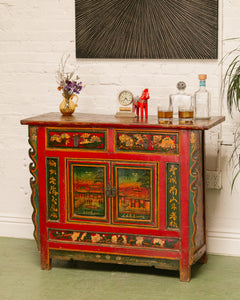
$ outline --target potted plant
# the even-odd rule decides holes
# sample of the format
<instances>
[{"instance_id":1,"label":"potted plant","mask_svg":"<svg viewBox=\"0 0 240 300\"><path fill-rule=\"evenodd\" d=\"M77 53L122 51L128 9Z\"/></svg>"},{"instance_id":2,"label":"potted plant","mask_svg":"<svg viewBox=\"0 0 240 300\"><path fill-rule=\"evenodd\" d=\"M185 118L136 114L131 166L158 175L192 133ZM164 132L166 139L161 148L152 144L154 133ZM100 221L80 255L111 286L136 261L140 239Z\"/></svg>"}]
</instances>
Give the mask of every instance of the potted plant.
<instances>
[{"instance_id":1,"label":"potted plant","mask_svg":"<svg viewBox=\"0 0 240 300\"><path fill-rule=\"evenodd\" d=\"M231 117L234 109L240 113L240 47L238 47L226 54L223 60L230 56L234 54L234 58L230 62L224 76L223 81L222 90L223 94L226 92L227 107ZM240 173L240 128L237 128L234 134L233 151L230 160L233 164L233 178L231 188L232 191L236 180Z\"/></svg>"},{"instance_id":2,"label":"potted plant","mask_svg":"<svg viewBox=\"0 0 240 300\"><path fill-rule=\"evenodd\" d=\"M228 110L232 116L233 107L234 108L236 108L239 112L240 110L240 48L236 48L225 56L225 58L229 56L234 53L238 54L234 57L234 58L230 63L227 69L223 79L223 92L226 91L227 100L227 104Z\"/></svg>"}]
</instances>

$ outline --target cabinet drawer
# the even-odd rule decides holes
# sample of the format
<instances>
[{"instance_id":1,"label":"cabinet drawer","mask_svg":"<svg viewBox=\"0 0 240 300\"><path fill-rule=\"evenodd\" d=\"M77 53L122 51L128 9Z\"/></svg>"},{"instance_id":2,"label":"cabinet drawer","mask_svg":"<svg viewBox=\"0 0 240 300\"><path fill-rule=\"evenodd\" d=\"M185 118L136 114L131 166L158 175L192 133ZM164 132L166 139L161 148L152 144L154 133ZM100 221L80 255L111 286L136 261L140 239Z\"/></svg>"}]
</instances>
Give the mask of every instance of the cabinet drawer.
<instances>
[{"instance_id":1,"label":"cabinet drawer","mask_svg":"<svg viewBox=\"0 0 240 300\"><path fill-rule=\"evenodd\" d=\"M103 246L120 247L122 248L127 247L128 249L132 248L139 249L151 249L166 250L164 249L173 250L179 250L180 247L179 242L179 238L172 237L150 236L138 234L129 234L117 232L117 233L102 232L84 231L66 230L48 229L48 240L56 242L63 242L71 244L86 244L94 246Z\"/></svg>"},{"instance_id":2,"label":"cabinet drawer","mask_svg":"<svg viewBox=\"0 0 240 300\"><path fill-rule=\"evenodd\" d=\"M149 154L151 153L155 154L168 155L175 155L179 154L179 132L175 132L171 131L172 132L162 131L136 131L120 130L116 130L115 135L115 151L118 152L146 153Z\"/></svg>"},{"instance_id":3,"label":"cabinet drawer","mask_svg":"<svg viewBox=\"0 0 240 300\"><path fill-rule=\"evenodd\" d=\"M98 151L107 151L107 131L103 129L104 130L92 129L79 129L57 128L46 128L46 148L55 149L79 149L91 151L91 150Z\"/></svg>"}]
</instances>

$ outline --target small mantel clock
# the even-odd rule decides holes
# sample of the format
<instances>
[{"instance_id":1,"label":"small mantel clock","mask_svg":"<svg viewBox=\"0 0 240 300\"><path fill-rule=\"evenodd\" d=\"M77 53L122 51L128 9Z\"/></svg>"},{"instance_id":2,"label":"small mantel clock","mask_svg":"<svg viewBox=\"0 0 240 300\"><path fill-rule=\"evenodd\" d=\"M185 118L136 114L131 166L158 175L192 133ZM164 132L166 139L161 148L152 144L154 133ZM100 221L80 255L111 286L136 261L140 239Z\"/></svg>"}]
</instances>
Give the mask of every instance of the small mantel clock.
<instances>
[{"instance_id":1,"label":"small mantel clock","mask_svg":"<svg viewBox=\"0 0 240 300\"><path fill-rule=\"evenodd\" d=\"M117 112L115 116L118 117L136 117L136 115L133 111L132 113L132 109L131 105L133 101L133 94L129 91L125 90L121 92L120 93L118 99L121 106L120 105L119 112Z\"/></svg>"}]
</instances>

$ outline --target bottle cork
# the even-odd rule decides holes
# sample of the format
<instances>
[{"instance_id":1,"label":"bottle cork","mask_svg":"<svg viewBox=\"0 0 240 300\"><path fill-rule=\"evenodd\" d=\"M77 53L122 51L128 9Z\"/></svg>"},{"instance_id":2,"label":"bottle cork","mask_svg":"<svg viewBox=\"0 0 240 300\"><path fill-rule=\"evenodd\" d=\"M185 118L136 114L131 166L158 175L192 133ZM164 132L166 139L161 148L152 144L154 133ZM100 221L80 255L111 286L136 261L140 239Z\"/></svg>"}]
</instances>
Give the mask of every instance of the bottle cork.
<instances>
[{"instance_id":1,"label":"bottle cork","mask_svg":"<svg viewBox=\"0 0 240 300\"><path fill-rule=\"evenodd\" d=\"M199 80L206 80L207 79L207 75L205 74L199 74L198 76Z\"/></svg>"}]
</instances>

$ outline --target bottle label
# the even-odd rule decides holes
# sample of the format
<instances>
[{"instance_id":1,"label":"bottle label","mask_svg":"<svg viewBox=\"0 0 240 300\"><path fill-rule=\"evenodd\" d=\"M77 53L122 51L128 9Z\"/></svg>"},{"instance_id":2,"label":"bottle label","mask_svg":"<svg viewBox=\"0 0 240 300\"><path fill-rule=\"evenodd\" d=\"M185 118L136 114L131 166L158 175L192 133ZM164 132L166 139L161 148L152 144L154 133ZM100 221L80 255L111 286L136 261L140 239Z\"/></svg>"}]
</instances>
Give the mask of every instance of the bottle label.
<instances>
[{"instance_id":1,"label":"bottle label","mask_svg":"<svg viewBox=\"0 0 240 300\"><path fill-rule=\"evenodd\" d=\"M205 80L200 80L200 86L206 86Z\"/></svg>"}]
</instances>

